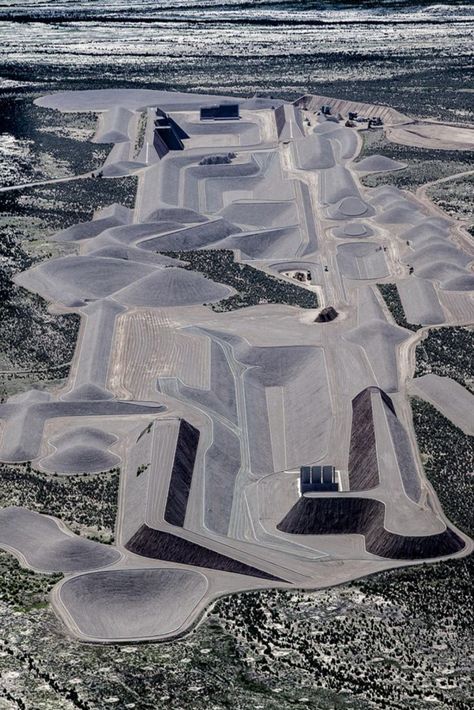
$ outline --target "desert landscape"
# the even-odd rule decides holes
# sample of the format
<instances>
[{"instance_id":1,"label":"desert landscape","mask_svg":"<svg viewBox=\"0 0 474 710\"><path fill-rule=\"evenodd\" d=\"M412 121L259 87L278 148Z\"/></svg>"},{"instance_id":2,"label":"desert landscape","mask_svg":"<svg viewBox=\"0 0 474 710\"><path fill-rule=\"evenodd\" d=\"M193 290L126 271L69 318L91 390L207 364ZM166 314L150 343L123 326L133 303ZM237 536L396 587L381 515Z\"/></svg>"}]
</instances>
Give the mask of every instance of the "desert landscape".
<instances>
[{"instance_id":1,"label":"desert landscape","mask_svg":"<svg viewBox=\"0 0 474 710\"><path fill-rule=\"evenodd\" d=\"M80 327L68 378L58 389L13 394L1 404L0 461L25 465L58 477L99 477L120 466L114 543L84 540L56 518L16 506L1 509L0 545L37 572L64 573L51 592L51 605L70 633L82 640L102 643L167 639L184 635L200 621L212 602L230 592L271 588L310 590L325 588L388 569L468 555L473 542L446 514L425 474L415 436L409 396L416 395L472 436L474 395L451 376L415 373L415 351L430 328L469 326L474 321L473 235L423 194L416 195L389 184L366 188L364 176L401 173L407 165L382 155L360 156L365 133L377 131L395 143L440 149L473 150L474 130L431 121L421 122L388 107L309 94L292 101L145 90L120 89L59 92L36 99L36 105L52 111L98 114L93 143L114 144L101 167L86 175L98 183L132 175L138 180L129 206L115 202L96 211L92 220L67 227L53 235L60 253L17 274L15 284L46 299L55 313L79 315Z\"/></svg>"}]
</instances>

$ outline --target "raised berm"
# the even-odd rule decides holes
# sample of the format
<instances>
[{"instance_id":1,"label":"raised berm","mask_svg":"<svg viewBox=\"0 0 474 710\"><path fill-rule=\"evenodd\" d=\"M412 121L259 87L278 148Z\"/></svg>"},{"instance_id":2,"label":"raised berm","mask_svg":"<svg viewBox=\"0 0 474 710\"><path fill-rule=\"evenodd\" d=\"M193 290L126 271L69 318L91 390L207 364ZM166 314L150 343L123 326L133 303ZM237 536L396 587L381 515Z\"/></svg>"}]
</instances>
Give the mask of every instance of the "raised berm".
<instances>
[{"instance_id":1,"label":"raised berm","mask_svg":"<svg viewBox=\"0 0 474 710\"><path fill-rule=\"evenodd\" d=\"M247 368L243 376L244 383L251 470L257 474L280 471L300 465L306 461L318 460L325 453L330 422L331 410L325 358L321 348L301 345L288 346L258 347L251 346L243 339L226 336L232 344L235 358ZM310 410L311 417L306 416Z\"/></svg>"},{"instance_id":2,"label":"raised berm","mask_svg":"<svg viewBox=\"0 0 474 710\"><path fill-rule=\"evenodd\" d=\"M407 198L407 195L401 190L393 185L382 185L370 191L370 201L375 207L382 210L388 208L395 202L401 201L409 203L412 207L416 208L415 202Z\"/></svg>"},{"instance_id":3,"label":"raised berm","mask_svg":"<svg viewBox=\"0 0 474 710\"><path fill-rule=\"evenodd\" d=\"M242 233L236 235L232 235L214 244L212 248L224 249L239 250L243 258L257 259L278 258L284 258L296 253L302 243L301 229L295 226L293 227L282 227Z\"/></svg>"},{"instance_id":4,"label":"raised berm","mask_svg":"<svg viewBox=\"0 0 474 710\"><path fill-rule=\"evenodd\" d=\"M291 144L293 153L293 158L296 165L299 169L306 170L318 170L331 168L335 166L335 159L333 149L331 143L326 137L314 134L311 134L303 138L296 140Z\"/></svg>"},{"instance_id":5,"label":"raised berm","mask_svg":"<svg viewBox=\"0 0 474 710\"><path fill-rule=\"evenodd\" d=\"M92 142L99 143L114 143L127 142L130 140L129 127L130 122L133 116L133 112L122 106L114 106L114 107L102 113L99 119L98 126Z\"/></svg>"},{"instance_id":6,"label":"raised berm","mask_svg":"<svg viewBox=\"0 0 474 710\"><path fill-rule=\"evenodd\" d=\"M340 220L344 220L359 217L368 217L374 214L374 209L357 196L348 196L350 197L345 197L339 202L327 208L327 215L329 219Z\"/></svg>"},{"instance_id":7,"label":"raised berm","mask_svg":"<svg viewBox=\"0 0 474 710\"><path fill-rule=\"evenodd\" d=\"M347 278L357 280L368 280L372 279L383 278L389 274L389 272L386 262L383 247L373 242L351 242L337 247L337 260L341 273Z\"/></svg>"},{"instance_id":8,"label":"raised berm","mask_svg":"<svg viewBox=\"0 0 474 710\"><path fill-rule=\"evenodd\" d=\"M180 420L173 465L171 472L164 516L165 521L172 525L184 527L186 512L192 481L197 450L200 436L200 432L187 421Z\"/></svg>"},{"instance_id":9,"label":"raised berm","mask_svg":"<svg viewBox=\"0 0 474 710\"><path fill-rule=\"evenodd\" d=\"M148 221L153 222L157 222L174 221L182 224L197 223L201 223L209 221L207 217L191 209L183 207L174 207L170 205L162 205L162 206L154 209L148 216Z\"/></svg>"},{"instance_id":10,"label":"raised berm","mask_svg":"<svg viewBox=\"0 0 474 710\"><path fill-rule=\"evenodd\" d=\"M0 418L6 421L0 448L0 461L9 462L18 462L33 461L39 455L43 437L45 420L63 417L135 415L156 413L163 411L164 407L151 403L139 403L115 400L111 393L93 384L83 384L62 396L62 400L55 400L48 394L46 399L42 398L34 391L10 398L6 403L0 404Z\"/></svg>"},{"instance_id":11,"label":"raised berm","mask_svg":"<svg viewBox=\"0 0 474 710\"><path fill-rule=\"evenodd\" d=\"M245 563L239 560L206 547L174 534L151 528L143 524L126 544L126 549L135 554L145 557L210 569L277 581L285 581L269 573ZM231 549L227 546L222 548L229 553ZM246 556L243 552L239 551L239 556Z\"/></svg>"},{"instance_id":12,"label":"raised berm","mask_svg":"<svg viewBox=\"0 0 474 710\"><path fill-rule=\"evenodd\" d=\"M474 436L474 395L459 383L448 377L442 377L432 373L416 378L410 383L410 391L434 405L439 411L468 436Z\"/></svg>"},{"instance_id":13,"label":"raised berm","mask_svg":"<svg viewBox=\"0 0 474 710\"><path fill-rule=\"evenodd\" d=\"M437 236L429 240L417 239L413 245L414 253L405 256L404 261L412 266L416 275L428 279L439 281L442 289L452 291L468 291L474 288L474 274L467 266L473 259L473 254L467 252L441 236Z\"/></svg>"},{"instance_id":14,"label":"raised berm","mask_svg":"<svg viewBox=\"0 0 474 710\"><path fill-rule=\"evenodd\" d=\"M123 313L125 309L112 299L103 299L90 303L82 309L82 328L80 338L81 346L76 356L75 367L74 388L96 386L95 396L101 398L108 394L104 389L107 380L109 362L113 341L116 319L119 314Z\"/></svg>"},{"instance_id":15,"label":"raised berm","mask_svg":"<svg viewBox=\"0 0 474 710\"><path fill-rule=\"evenodd\" d=\"M410 121L409 117L388 106L365 103L358 101L353 101L320 95L306 94L293 103L298 107L315 112L320 111L322 106L329 106L333 114L341 113L344 117L350 112L354 112L359 114L368 118L380 117L384 123L397 123Z\"/></svg>"},{"instance_id":16,"label":"raised berm","mask_svg":"<svg viewBox=\"0 0 474 710\"><path fill-rule=\"evenodd\" d=\"M108 450L118 440L116 436L97 428L89 427L78 427L71 429L52 440L52 444L55 448L55 452L41 460L41 467L51 472L66 475L70 475L82 473L95 473L109 470L120 463L120 458Z\"/></svg>"},{"instance_id":17,"label":"raised berm","mask_svg":"<svg viewBox=\"0 0 474 710\"><path fill-rule=\"evenodd\" d=\"M290 104L283 104L274 109L274 114L278 137L282 141L291 141L304 136L304 131L302 114L301 110Z\"/></svg>"},{"instance_id":18,"label":"raised berm","mask_svg":"<svg viewBox=\"0 0 474 710\"><path fill-rule=\"evenodd\" d=\"M21 273L15 279L18 284L36 292L51 301L58 302L71 307L85 305L87 301L106 297L154 271L156 267L141 263L105 257L69 256L42 262L37 266Z\"/></svg>"},{"instance_id":19,"label":"raised berm","mask_svg":"<svg viewBox=\"0 0 474 710\"><path fill-rule=\"evenodd\" d=\"M92 541L65 531L56 519L19 507L8 507L0 510L0 545L12 550L24 559L28 565L37 570L49 573L54 572L69 572L96 569L112 564L120 558L120 554L115 548Z\"/></svg>"},{"instance_id":20,"label":"raised berm","mask_svg":"<svg viewBox=\"0 0 474 710\"><path fill-rule=\"evenodd\" d=\"M129 142L122 142L116 144L109 153L101 170L103 177L118 177L128 175L139 169L146 167L146 164L133 159L133 145Z\"/></svg>"},{"instance_id":21,"label":"raised berm","mask_svg":"<svg viewBox=\"0 0 474 710\"><path fill-rule=\"evenodd\" d=\"M405 536L390 532L384 527L385 505L379 500L368 498L347 498L341 497L311 498L301 497L277 527L282 532L294 535L315 535L356 534L364 536L366 551L380 557L393 559L414 560L432 559L455 554L464 548L465 544L461 537L451 528L446 528L443 532L432 535Z\"/></svg>"},{"instance_id":22,"label":"raised berm","mask_svg":"<svg viewBox=\"0 0 474 710\"><path fill-rule=\"evenodd\" d=\"M387 476L400 476L406 494L411 500L418 502L421 493L420 482L407 433L398 419L392 400L384 391L377 387L368 387L360 392L352 401L352 422L348 469L350 491L368 490L386 482Z\"/></svg>"},{"instance_id":23,"label":"raised berm","mask_svg":"<svg viewBox=\"0 0 474 710\"><path fill-rule=\"evenodd\" d=\"M372 320L348 331L344 338L360 346L366 353L379 386L386 391L391 392L398 391L398 374L396 349L410 335L406 330L393 326L382 320Z\"/></svg>"},{"instance_id":24,"label":"raised berm","mask_svg":"<svg viewBox=\"0 0 474 710\"><path fill-rule=\"evenodd\" d=\"M89 257L108 257L116 259L120 259L159 266L183 266L183 261L171 258L164 255L145 251L138 247L130 246L123 246L120 244L111 244L86 252Z\"/></svg>"},{"instance_id":25,"label":"raised berm","mask_svg":"<svg viewBox=\"0 0 474 710\"><path fill-rule=\"evenodd\" d=\"M207 528L222 535L227 535L231 516L235 483L241 464L241 452L240 439L226 426L216 419L213 422L212 444L206 452L205 458L204 523Z\"/></svg>"},{"instance_id":26,"label":"raised berm","mask_svg":"<svg viewBox=\"0 0 474 710\"><path fill-rule=\"evenodd\" d=\"M397 287L407 322L412 324L431 325L443 323L446 319L433 284L429 281L412 276L407 279L398 282Z\"/></svg>"},{"instance_id":27,"label":"raised berm","mask_svg":"<svg viewBox=\"0 0 474 710\"><path fill-rule=\"evenodd\" d=\"M168 233L142 240L139 245L139 247L148 251L162 251L171 250L184 251L197 249L208 246L219 241L232 234L240 232L240 228L225 219L214 219L207 222L185 227L178 230L173 230Z\"/></svg>"},{"instance_id":28,"label":"raised berm","mask_svg":"<svg viewBox=\"0 0 474 710\"><path fill-rule=\"evenodd\" d=\"M174 417L150 422L139 437L130 456L137 467L135 473L130 473L127 483L127 494L125 502L127 508L122 533L126 540L145 522L153 526L160 525L164 521L170 525L180 528L184 526L189 497L192 485L195 463L201 431L185 420Z\"/></svg>"},{"instance_id":29,"label":"raised berm","mask_svg":"<svg viewBox=\"0 0 474 710\"><path fill-rule=\"evenodd\" d=\"M103 571L80 575L66 581L60 588L60 600L82 636L97 641L121 641L159 638L177 632L183 627L206 593L208 585L206 577L197 571L178 569L157 568L153 569L127 569Z\"/></svg>"},{"instance_id":30,"label":"raised berm","mask_svg":"<svg viewBox=\"0 0 474 710\"><path fill-rule=\"evenodd\" d=\"M134 246L148 237L153 237L162 234L181 229L185 226L179 222L168 220L167 221L138 223L117 226L107 229L100 234L92 241L88 242L84 245L83 254L87 255L91 255L102 248L112 246L119 247Z\"/></svg>"},{"instance_id":31,"label":"raised berm","mask_svg":"<svg viewBox=\"0 0 474 710\"><path fill-rule=\"evenodd\" d=\"M414 253L408 257L405 257L405 261L409 260L410 264L414 266L415 272L438 262L455 265L460 267L464 266L473 260L473 256L466 253L458 248L453 244L445 240L444 242L428 243L424 245L417 246Z\"/></svg>"},{"instance_id":32,"label":"raised berm","mask_svg":"<svg viewBox=\"0 0 474 710\"><path fill-rule=\"evenodd\" d=\"M321 136L322 135L330 141L335 154L339 161L351 158L355 155L358 149L358 141L356 133L354 130L341 126L336 122L329 120L323 120L314 128L314 133Z\"/></svg>"},{"instance_id":33,"label":"raised berm","mask_svg":"<svg viewBox=\"0 0 474 710\"><path fill-rule=\"evenodd\" d=\"M209 389L191 388L178 380L177 384L180 395L184 398L225 418L231 422L237 424L237 414L235 384L234 376L231 370L224 350L221 344L215 340L211 338L210 351L210 376ZM196 329L197 334L201 334L200 330Z\"/></svg>"},{"instance_id":34,"label":"raised berm","mask_svg":"<svg viewBox=\"0 0 474 710\"><path fill-rule=\"evenodd\" d=\"M96 212L93 220L73 225L55 234L52 238L53 241L62 242L70 242L79 241L95 237L102 232L108 229L118 226L128 224L132 221L134 211L120 204L113 204Z\"/></svg>"},{"instance_id":35,"label":"raised berm","mask_svg":"<svg viewBox=\"0 0 474 710\"><path fill-rule=\"evenodd\" d=\"M406 164L394 160L386 156L376 154L366 157L354 164L354 169L359 172L363 173L382 172L389 172L404 169Z\"/></svg>"},{"instance_id":36,"label":"raised berm","mask_svg":"<svg viewBox=\"0 0 474 710\"><path fill-rule=\"evenodd\" d=\"M369 237L374 234L374 230L363 222L350 222L339 226L332 230L335 237L346 239Z\"/></svg>"},{"instance_id":37,"label":"raised berm","mask_svg":"<svg viewBox=\"0 0 474 710\"><path fill-rule=\"evenodd\" d=\"M445 242L449 234L449 224L445 219L439 218L429 218L424 220L415 226L408 229L400 235L401 239L408 241L413 246L420 248L426 244L441 243Z\"/></svg>"},{"instance_id":38,"label":"raised berm","mask_svg":"<svg viewBox=\"0 0 474 710\"><path fill-rule=\"evenodd\" d=\"M407 330L390 324L386 321L383 311L374 293L370 287L359 289L358 298L358 326L345 333L344 338L360 346L366 353L378 385L386 392L393 392L398 390L398 376L397 347L411 335Z\"/></svg>"},{"instance_id":39,"label":"raised berm","mask_svg":"<svg viewBox=\"0 0 474 710\"><path fill-rule=\"evenodd\" d=\"M234 292L232 288L214 282L198 273L174 267L156 270L156 271L125 289L115 294L115 298L121 303L130 306L168 307L209 303L219 301L228 297Z\"/></svg>"},{"instance_id":40,"label":"raised berm","mask_svg":"<svg viewBox=\"0 0 474 710\"><path fill-rule=\"evenodd\" d=\"M443 290L452 291L467 292L474 291L474 273L466 269L462 269L452 266L448 277L443 277L442 266L434 276L435 279L441 281L441 287ZM424 272L425 274L429 279L428 272Z\"/></svg>"},{"instance_id":41,"label":"raised berm","mask_svg":"<svg viewBox=\"0 0 474 710\"><path fill-rule=\"evenodd\" d=\"M340 202L343 198L352 197L360 198L359 191L349 170L341 165L337 165L328 169L321 173L320 180L320 199L322 204L334 204Z\"/></svg>"},{"instance_id":42,"label":"raised berm","mask_svg":"<svg viewBox=\"0 0 474 710\"><path fill-rule=\"evenodd\" d=\"M377 222L383 225L387 224L396 225L413 225L421 223L425 220L425 215L421 210L420 205L411 200L400 190L390 185L386 186L382 186L371 191L371 205L377 209L376 223Z\"/></svg>"}]
</instances>

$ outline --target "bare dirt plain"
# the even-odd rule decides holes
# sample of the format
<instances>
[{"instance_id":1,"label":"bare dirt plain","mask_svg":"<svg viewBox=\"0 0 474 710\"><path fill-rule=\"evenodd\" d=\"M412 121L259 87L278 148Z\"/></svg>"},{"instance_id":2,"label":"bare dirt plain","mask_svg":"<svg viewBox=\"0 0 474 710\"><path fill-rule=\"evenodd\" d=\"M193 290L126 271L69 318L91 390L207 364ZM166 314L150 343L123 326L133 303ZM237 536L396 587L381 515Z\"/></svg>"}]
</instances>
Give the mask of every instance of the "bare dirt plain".
<instances>
[{"instance_id":1,"label":"bare dirt plain","mask_svg":"<svg viewBox=\"0 0 474 710\"><path fill-rule=\"evenodd\" d=\"M104 177L133 174L139 177L134 211L111 205L89 224L69 228L55 238L75 244L76 254L44 262L21 274L17 281L59 307L81 314L82 326L67 387L55 396L34 391L0 404L3 425L0 460L30 461L61 474L96 473L103 463L121 461L121 482L115 546L81 544L49 518L20 509L5 509L0 544L37 570L66 572L52 594L52 605L72 633L84 640L100 642L164 639L183 634L198 621L212 600L226 593L268 587L318 589L389 568L470 553L473 543L447 520L423 472L414 437L408 394L413 391L433 401L452 399L442 410L455 420L474 414L472 400L450 385L413 384L412 354L418 338L411 330L396 325L374 284L400 282L404 310L423 325L474 323L474 255L469 235L423 197L419 199L393 187L364 188L358 180L361 123L354 127L319 113L322 102L346 118L349 110L384 119L388 137L402 141L437 141L437 147L456 148L472 145L472 129L409 123L409 118L387 108L309 96L288 105L276 100L239 100L241 120L200 122L199 108L229 98L165 92L122 90L60 93L37 100L41 106L62 111L99 111L95 142L116 142L104 166ZM333 464L339 472L340 491L300 496L299 466ZM183 149L166 151L156 137L157 107L181 128ZM258 267L251 278L266 279L267 295L251 306L242 297L246 266ZM233 250L239 272L232 281L218 266L223 250ZM402 169L383 160L371 160L361 172ZM202 250L208 255L202 273L185 267ZM339 314L335 320L314 322L329 305ZM281 274L308 270L311 278L298 281ZM308 300L288 299L296 287Z\"/></svg>"}]
</instances>

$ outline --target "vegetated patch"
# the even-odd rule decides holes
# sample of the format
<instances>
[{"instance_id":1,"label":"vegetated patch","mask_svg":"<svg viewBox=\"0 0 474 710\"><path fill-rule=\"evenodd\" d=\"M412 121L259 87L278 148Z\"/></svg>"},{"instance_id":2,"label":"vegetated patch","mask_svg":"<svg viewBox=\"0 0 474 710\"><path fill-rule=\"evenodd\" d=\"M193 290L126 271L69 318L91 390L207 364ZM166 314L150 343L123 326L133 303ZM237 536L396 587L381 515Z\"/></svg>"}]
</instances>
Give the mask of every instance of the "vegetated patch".
<instances>
[{"instance_id":1,"label":"vegetated patch","mask_svg":"<svg viewBox=\"0 0 474 710\"><path fill-rule=\"evenodd\" d=\"M21 567L18 561L9 553L0 550L0 602L13 606L15 610L25 612L47 606L48 602L47 597L50 590L63 576L57 573L48 575L35 572Z\"/></svg>"},{"instance_id":2,"label":"vegetated patch","mask_svg":"<svg viewBox=\"0 0 474 710\"><path fill-rule=\"evenodd\" d=\"M404 170L364 176L360 178L363 185L367 187L377 187L383 185L393 185L399 188L414 191L423 184L452 175L474 169L474 160L470 151L433 149L402 145L388 140L385 136L383 129L372 129L368 131L362 131L363 146L357 160L360 160L371 155L380 154L408 165Z\"/></svg>"},{"instance_id":3,"label":"vegetated patch","mask_svg":"<svg viewBox=\"0 0 474 710\"><path fill-rule=\"evenodd\" d=\"M24 249L17 234L7 231L3 233L0 243L0 317L2 325L0 339L1 370L0 377L0 399L14 391L16 380L21 377L27 386L32 379L49 381L68 377L69 365L73 355L81 317L75 314L54 315L48 312L47 303L41 297L15 285L13 281L14 275L32 265L35 261Z\"/></svg>"},{"instance_id":4,"label":"vegetated patch","mask_svg":"<svg viewBox=\"0 0 474 710\"><path fill-rule=\"evenodd\" d=\"M456 327L444 327L430 330L427 336L417 344L415 378L430 373L451 378L474 393L474 328Z\"/></svg>"},{"instance_id":5,"label":"vegetated patch","mask_svg":"<svg viewBox=\"0 0 474 710\"><path fill-rule=\"evenodd\" d=\"M142 437L144 435L150 433L154 422L152 420L140 433L137 438L136 443L138 443Z\"/></svg>"},{"instance_id":6,"label":"vegetated patch","mask_svg":"<svg viewBox=\"0 0 474 710\"><path fill-rule=\"evenodd\" d=\"M397 325L415 332L423 326L409 323L408 324L398 291L397 284L386 283L384 284L377 284L377 287L381 294L395 321Z\"/></svg>"},{"instance_id":7,"label":"vegetated patch","mask_svg":"<svg viewBox=\"0 0 474 710\"><path fill-rule=\"evenodd\" d=\"M300 697L307 697L303 687L307 684L318 691L317 695L309 693L317 708L386 708L391 710L424 707L424 698L435 692L440 708L465 710L469 707L462 699L470 684L462 670L465 659L452 648L467 643L474 615L470 602L470 579L473 563L470 558L382 573L338 588L310 593L286 592L277 590L240 594L220 600L213 611L223 625L237 640L241 661L255 679L269 687L301 686ZM448 683L438 684L444 673Z\"/></svg>"},{"instance_id":8,"label":"vegetated patch","mask_svg":"<svg viewBox=\"0 0 474 710\"><path fill-rule=\"evenodd\" d=\"M141 112L138 120L135 141L133 149L133 158L137 159L141 150L143 147L146 132L147 122L148 115L146 110Z\"/></svg>"},{"instance_id":9,"label":"vegetated patch","mask_svg":"<svg viewBox=\"0 0 474 710\"><path fill-rule=\"evenodd\" d=\"M138 466L136 472L136 476L138 477L148 469L150 465L150 463L145 464L145 463Z\"/></svg>"},{"instance_id":10,"label":"vegetated patch","mask_svg":"<svg viewBox=\"0 0 474 710\"><path fill-rule=\"evenodd\" d=\"M199 165L208 165L229 164L236 158L236 154L233 152L228 152L227 154L211 155L205 157L200 160Z\"/></svg>"},{"instance_id":11,"label":"vegetated patch","mask_svg":"<svg viewBox=\"0 0 474 710\"><path fill-rule=\"evenodd\" d=\"M474 437L466 435L446 418L432 405L417 398L411 399L415 431L426 474L435 489L444 511L449 519L468 534L474 535L472 512L474 505L474 490L472 473L474 469Z\"/></svg>"},{"instance_id":12,"label":"vegetated patch","mask_svg":"<svg viewBox=\"0 0 474 710\"><path fill-rule=\"evenodd\" d=\"M43 108L33 103L33 96L22 97L4 96L0 97L0 143L2 147L0 151L0 184L5 186L43 180L73 176L94 170L103 164L112 146L91 143L94 134L98 116L92 112L72 112L64 113Z\"/></svg>"},{"instance_id":13,"label":"vegetated patch","mask_svg":"<svg viewBox=\"0 0 474 710\"><path fill-rule=\"evenodd\" d=\"M474 504L473 472L474 468L474 437L465 434L445 417L432 405L417 397L412 397L411 402L415 432L426 475L434 487L443 508L449 519L470 536L474 534L472 511ZM417 345L415 377L431 373L444 377L450 377L461 385L474 392L474 330L461 327L447 327L430 330L428 336Z\"/></svg>"},{"instance_id":14,"label":"vegetated patch","mask_svg":"<svg viewBox=\"0 0 474 710\"><path fill-rule=\"evenodd\" d=\"M474 186L474 175L469 175L464 177L442 183L436 184L428 188L427 193L428 197L439 207L451 216L458 219L469 220L474 219L474 207L472 197Z\"/></svg>"},{"instance_id":15,"label":"vegetated patch","mask_svg":"<svg viewBox=\"0 0 474 710\"><path fill-rule=\"evenodd\" d=\"M291 305L309 309L318 307L318 299L316 294L302 287L283 281L249 265L235 262L233 252L229 250L195 250L193 251L168 251L162 253L168 256L182 260L188 263L183 268L198 271L214 281L233 287L238 293L216 303L207 304L213 311L220 312L231 311L246 307L267 303Z\"/></svg>"},{"instance_id":16,"label":"vegetated patch","mask_svg":"<svg viewBox=\"0 0 474 710\"><path fill-rule=\"evenodd\" d=\"M80 319L76 314L53 315L48 310L47 303L39 296L16 286L13 282L14 275L29 268L39 261L60 254L58 245L47 242L54 232L77 222L86 221L92 217L94 210L114 202L120 202L133 206L136 178L124 178L115 180L89 179L54 185L28 188L0 193L0 224L2 235L0 246L0 316L2 324L0 339L0 370L7 371L0 374L0 398L28 388L33 383L43 381L58 383L67 377L76 342Z\"/></svg>"},{"instance_id":17,"label":"vegetated patch","mask_svg":"<svg viewBox=\"0 0 474 710\"><path fill-rule=\"evenodd\" d=\"M328 306L323 308L316 318L314 322L322 323L326 323L331 322L338 317L338 313L333 306Z\"/></svg>"},{"instance_id":18,"label":"vegetated patch","mask_svg":"<svg viewBox=\"0 0 474 710\"><path fill-rule=\"evenodd\" d=\"M114 530L117 511L120 470L116 468L93 476L69 476L65 478L53 476L32 469L30 464L20 465L0 464L0 507L21 506L42 513L58 517L74 531L91 539L106 543L112 543L114 538Z\"/></svg>"},{"instance_id":19,"label":"vegetated patch","mask_svg":"<svg viewBox=\"0 0 474 710\"><path fill-rule=\"evenodd\" d=\"M133 207L135 198L137 179L134 175L120 178L83 178L66 182L27 187L17 190L13 190L0 193L0 211L4 214L27 217L31 220L41 220L43 226L51 234L79 222L91 220L95 211L113 203L120 203L127 207Z\"/></svg>"}]
</instances>

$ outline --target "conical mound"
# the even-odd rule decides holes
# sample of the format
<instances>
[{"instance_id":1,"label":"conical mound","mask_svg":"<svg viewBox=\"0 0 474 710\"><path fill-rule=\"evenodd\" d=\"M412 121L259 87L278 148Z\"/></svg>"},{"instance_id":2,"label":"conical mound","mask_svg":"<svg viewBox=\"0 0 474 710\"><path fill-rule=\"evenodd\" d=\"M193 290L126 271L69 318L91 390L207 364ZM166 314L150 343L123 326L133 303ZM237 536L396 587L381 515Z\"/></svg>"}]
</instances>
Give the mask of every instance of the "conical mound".
<instances>
[{"instance_id":1,"label":"conical mound","mask_svg":"<svg viewBox=\"0 0 474 710\"><path fill-rule=\"evenodd\" d=\"M231 295L232 291L229 287L214 282L197 273L174 267L158 270L134 284L115 294L115 298L122 303L131 306L143 306L162 307L201 304L218 301Z\"/></svg>"}]
</instances>

